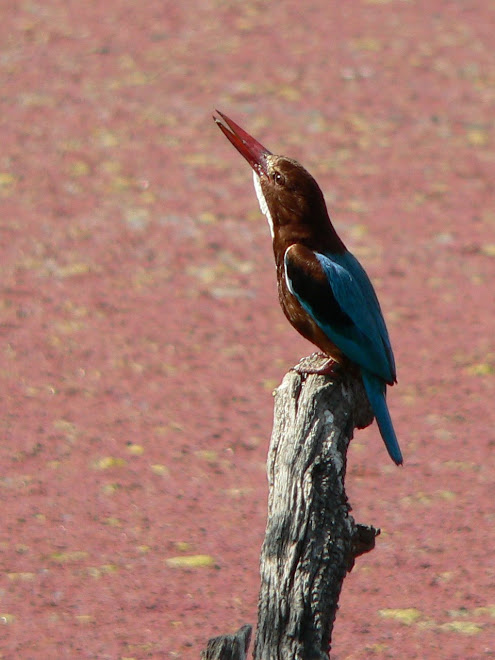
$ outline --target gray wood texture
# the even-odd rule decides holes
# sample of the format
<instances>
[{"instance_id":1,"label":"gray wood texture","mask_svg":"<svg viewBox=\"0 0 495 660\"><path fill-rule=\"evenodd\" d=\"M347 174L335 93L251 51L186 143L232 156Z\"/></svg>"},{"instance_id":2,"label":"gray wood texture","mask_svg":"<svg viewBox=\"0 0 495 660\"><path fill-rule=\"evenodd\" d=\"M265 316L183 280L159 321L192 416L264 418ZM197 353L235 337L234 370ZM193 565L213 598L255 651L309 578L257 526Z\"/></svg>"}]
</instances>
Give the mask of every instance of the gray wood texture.
<instances>
[{"instance_id":1,"label":"gray wood texture","mask_svg":"<svg viewBox=\"0 0 495 660\"><path fill-rule=\"evenodd\" d=\"M255 660L326 660L330 657L331 638L344 576L353 568L356 557L373 549L379 529L355 524L345 492L346 452L355 428L369 425L373 418L360 378L353 373L343 370L334 375L302 375L292 369L274 393L275 402L274 421L267 466L269 490L267 527L260 560L261 578L257 628L253 656ZM311 356L305 364L311 366L319 357ZM216 655L219 660L242 656Z\"/></svg>"}]
</instances>

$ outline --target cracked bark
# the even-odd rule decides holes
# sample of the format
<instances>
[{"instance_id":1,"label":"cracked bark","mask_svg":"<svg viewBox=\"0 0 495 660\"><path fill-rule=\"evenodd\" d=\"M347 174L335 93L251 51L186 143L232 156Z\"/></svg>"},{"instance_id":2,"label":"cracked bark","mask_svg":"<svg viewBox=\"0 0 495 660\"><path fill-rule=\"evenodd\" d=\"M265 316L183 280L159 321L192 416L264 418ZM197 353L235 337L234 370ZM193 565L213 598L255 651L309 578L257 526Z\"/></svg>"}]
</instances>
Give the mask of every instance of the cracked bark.
<instances>
[{"instance_id":1,"label":"cracked bark","mask_svg":"<svg viewBox=\"0 0 495 660\"><path fill-rule=\"evenodd\" d=\"M343 581L358 556L373 549L379 531L370 526L357 525L351 515L345 489L346 451L355 428L363 428L372 422L373 417L360 377L343 370L332 376L302 376L293 371L288 372L275 392L274 422L267 464L269 491L267 527L260 560L261 576L257 627L253 658L257 660L327 660L330 654L331 638ZM219 655L218 660L243 656ZM313 365L311 356L306 365Z\"/></svg>"}]
</instances>

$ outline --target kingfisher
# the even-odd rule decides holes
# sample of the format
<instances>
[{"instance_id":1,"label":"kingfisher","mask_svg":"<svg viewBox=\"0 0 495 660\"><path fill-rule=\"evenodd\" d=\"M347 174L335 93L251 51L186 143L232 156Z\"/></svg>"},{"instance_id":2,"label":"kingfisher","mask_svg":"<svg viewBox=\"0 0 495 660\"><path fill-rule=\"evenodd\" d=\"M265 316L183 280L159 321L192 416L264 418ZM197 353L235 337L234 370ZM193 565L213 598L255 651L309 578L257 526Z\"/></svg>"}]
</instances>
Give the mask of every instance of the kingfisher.
<instances>
[{"instance_id":1,"label":"kingfisher","mask_svg":"<svg viewBox=\"0 0 495 660\"><path fill-rule=\"evenodd\" d=\"M310 173L294 159L273 154L232 120L217 110L218 117L212 117L223 133L249 164L253 171L254 186L261 210L268 220L276 266L279 300L284 314L295 329L304 337L318 347L325 357L325 362L318 368L303 370L308 373L331 373L336 365L359 370L370 404L389 455L398 466L404 462L386 401L386 387L397 382L395 361L387 329L377 296L369 278L358 260L348 251L331 222L322 191Z\"/></svg>"}]
</instances>

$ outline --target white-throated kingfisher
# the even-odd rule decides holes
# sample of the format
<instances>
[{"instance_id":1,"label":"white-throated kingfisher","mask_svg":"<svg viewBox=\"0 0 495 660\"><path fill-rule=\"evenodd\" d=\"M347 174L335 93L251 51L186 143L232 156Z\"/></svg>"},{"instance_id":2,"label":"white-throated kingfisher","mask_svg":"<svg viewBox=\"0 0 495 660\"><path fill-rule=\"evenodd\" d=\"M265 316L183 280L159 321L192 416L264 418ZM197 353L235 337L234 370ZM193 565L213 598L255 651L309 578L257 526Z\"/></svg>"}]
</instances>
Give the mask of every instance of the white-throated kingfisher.
<instances>
[{"instance_id":1,"label":"white-throated kingfisher","mask_svg":"<svg viewBox=\"0 0 495 660\"><path fill-rule=\"evenodd\" d=\"M328 363L354 364L359 368L367 395L389 455L396 464L402 464L403 460L386 401L386 386L396 383L395 362L388 333L376 294L366 273L355 257L348 251L332 225L321 190L313 177L296 161L288 157L274 155L225 115L217 111L221 118L213 118L224 134L252 167L255 188L262 213L267 217L272 237L277 274L279 300L286 317L297 331L314 344L329 358ZM329 373L325 368L312 373Z\"/></svg>"}]
</instances>

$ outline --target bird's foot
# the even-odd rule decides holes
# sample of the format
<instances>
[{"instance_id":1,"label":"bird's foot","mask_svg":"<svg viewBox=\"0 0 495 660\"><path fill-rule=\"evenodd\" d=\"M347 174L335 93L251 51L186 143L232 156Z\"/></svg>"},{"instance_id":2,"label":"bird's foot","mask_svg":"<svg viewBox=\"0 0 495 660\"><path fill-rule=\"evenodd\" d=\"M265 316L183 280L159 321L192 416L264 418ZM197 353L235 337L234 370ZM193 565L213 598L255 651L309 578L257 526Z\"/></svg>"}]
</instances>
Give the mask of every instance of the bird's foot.
<instances>
[{"instance_id":1,"label":"bird's foot","mask_svg":"<svg viewBox=\"0 0 495 660\"><path fill-rule=\"evenodd\" d=\"M339 364L336 360L321 352L315 352L309 356L302 358L297 365L293 366L292 370L301 375L309 375L313 374L320 375L328 375L335 374Z\"/></svg>"}]
</instances>

